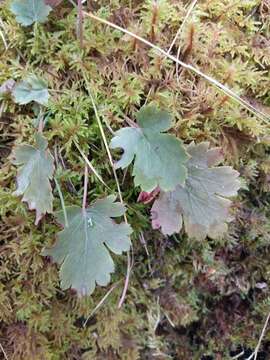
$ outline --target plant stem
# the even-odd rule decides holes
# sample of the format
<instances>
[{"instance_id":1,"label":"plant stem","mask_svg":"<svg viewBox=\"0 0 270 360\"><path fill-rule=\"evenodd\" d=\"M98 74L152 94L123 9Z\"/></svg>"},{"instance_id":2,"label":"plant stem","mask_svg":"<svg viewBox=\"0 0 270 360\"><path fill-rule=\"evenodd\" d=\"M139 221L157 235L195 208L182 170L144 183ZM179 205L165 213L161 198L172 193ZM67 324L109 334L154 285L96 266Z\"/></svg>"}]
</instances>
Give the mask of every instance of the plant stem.
<instances>
[{"instance_id":1,"label":"plant stem","mask_svg":"<svg viewBox=\"0 0 270 360\"><path fill-rule=\"evenodd\" d=\"M84 160L91 170L102 184L108 189L110 189L108 185L106 184L102 178L98 173L97 171L88 159L79 146L75 141L74 143L75 145L79 151Z\"/></svg>"},{"instance_id":2,"label":"plant stem","mask_svg":"<svg viewBox=\"0 0 270 360\"><path fill-rule=\"evenodd\" d=\"M68 221L66 210L66 209L63 196L60 186L55 176L54 178L55 184L59 195L62 209L64 214L65 226L67 227L69 226Z\"/></svg>"},{"instance_id":3,"label":"plant stem","mask_svg":"<svg viewBox=\"0 0 270 360\"><path fill-rule=\"evenodd\" d=\"M114 176L116 182L119 199L122 205L124 206L119 180L113 163L113 160L105 134L103 128L101 120L99 116L97 108L91 91L88 85L88 82L86 77L84 74L84 79L87 86L88 93L92 102L92 104L94 109L95 115L101 134L106 150L109 160ZM127 266L126 277L122 295L119 301L118 307L119 309L122 305L126 296L126 294L128 287L130 275L132 267L131 263L130 254L131 253L127 252ZM127 218L125 212L124 214L124 219L126 224L128 224Z\"/></svg>"},{"instance_id":4,"label":"plant stem","mask_svg":"<svg viewBox=\"0 0 270 360\"><path fill-rule=\"evenodd\" d=\"M167 54L171 54L170 53L177 39L182 32L185 24L192 11L196 4L198 0L193 0L192 4L191 4L185 17L174 38L167 52ZM180 46L179 44L177 55L177 59L179 59L180 51ZM178 67L178 64L177 65Z\"/></svg>"},{"instance_id":5,"label":"plant stem","mask_svg":"<svg viewBox=\"0 0 270 360\"><path fill-rule=\"evenodd\" d=\"M193 0L193 1L178 31L168 51L168 53L170 53L174 43L179 35L181 34L186 23L188 19L198 0ZM176 66L176 71L177 81L179 85L179 64L177 61ZM179 60L181 49L181 44L179 40L179 44L177 52L177 60Z\"/></svg>"},{"instance_id":6,"label":"plant stem","mask_svg":"<svg viewBox=\"0 0 270 360\"><path fill-rule=\"evenodd\" d=\"M131 270L132 268L131 263L130 254L131 253L127 252L127 268L125 282L121 297L118 304L118 308L121 308L124 302L128 288L129 281L130 277Z\"/></svg>"},{"instance_id":7,"label":"plant stem","mask_svg":"<svg viewBox=\"0 0 270 360\"><path fill-rule=\"evenodd\" d=\"M120 202L124 205L122 195L118 178L113 162L113 160L105 134L103 128L102 123L99 116L95 102L90 89L88 88L88 93L92 102L92 104L94 109L95 115L102 137L106 150L109 160L114 176L116 182L117 188L118 193ZM126 215L124 213L124 218L127 224L127 222ZM85 80L87 84L87 80L85 78Z\"/></svg>"},{"instance_id":8,"label":"plant stem","mask_svg":"<svg viewBox=\"0 0 270 360\"><path fill-rule=\"evenodd\" d=\"M119 282L117 283L115 283L109 290L105 295L99 302L93 310L89 315L85 321L83 325L83 327L87 327L86 326L89 320L97 311L103 304L108 297L112 292L119 284Z\"/></svg>"},{"instance_id":9,"label":"plant stem","mask_svg":"<svg viewBox=\"0 0 270 360\"><path fill-rule=\"evenodd\" d=\"M0 344L0 348L4 356L5 360L9 360L8 359L6 352L5 352L3 347L1 343Z\"/></svg>"},{"instance_id":10,"label":"plant stem","mask_svg":"<svg viewBox=\"0 0 270 360\"><path fill-rule=\"evenodd\" d=\"M82 206L83 212L85 212L87 200L87 196L88 180L88 166L89 165L85 164L84 181L83 199Z\"/></svg>"},{"instance_id":11,"label":"plant stem","mask_svg":"<svg viewBox=\"0 0 270 360\"><path fill-rule=\"evenodd\" d=\"M38 133L42 134L44 126L44 120L43 115L40 107L39 112L39 116L38 114L39 118L38 129Z\"/></svg>"},{"instance_id":12,"label":"plant stem","mask_svg":"<svg viewBox=\"0 0 270 360\"><path fill-rule=\"evenodd\" d=\"M264 337L268 324L268 323L270 319L270 312L269 312L265 321L260 337L256 347L254 351L247 359L248 360L257 360L258 353L261 345L261 343Z\"/></svg>"}]
</instances>

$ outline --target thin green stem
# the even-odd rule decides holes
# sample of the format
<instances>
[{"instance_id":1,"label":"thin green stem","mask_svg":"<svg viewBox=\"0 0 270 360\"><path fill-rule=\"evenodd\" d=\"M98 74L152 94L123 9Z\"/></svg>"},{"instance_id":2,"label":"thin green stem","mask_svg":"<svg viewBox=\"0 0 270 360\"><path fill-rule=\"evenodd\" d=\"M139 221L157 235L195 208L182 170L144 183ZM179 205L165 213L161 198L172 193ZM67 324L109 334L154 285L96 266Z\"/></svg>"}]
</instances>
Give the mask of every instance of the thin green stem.
<instances>
[{"instance_id":1,"label":"thin green stem","mask_svg":"<svg viewBox=\"0 0 270 360\"><path fill-rule=\"evenodd\" d=\"M89 167L90 169L95 175L102 184L108 189L110 189L108 185L106 184L102 178L98 173L97 171L83 152L82 150L76 142L74 142L75 145L79 151L84 160Z\"/></svg>"},{"instance_id":2,"label":"thin green stem","mask_svg":"<svg viewBox=\"0 0 270 360\"><path fill-rule=\"evenodd\" d=\"M60 198L61 206L63 211L65 224L65 227L68 227L69 226L68 221L66 209L64 200L62 192L59 184L56 178L56 176L54 179L56 187L57 190Z\"/></svg>"},{"instance_id":3,"label":"thin green stem","mask_svg":"<svg viewBox=\"0 0 270 360\"><path fill-rule=\"evenodd\" d=\"M84 213L86 209L87 197L88 181L89 178L88 173L88 168L87 164L85 164L84 181L84 186L83 195L82 208Z\"/></svg>"},{"instance_id":4,"label":"thin green stem","mask_svg":"<svg viewBox=\"0 0 270 360\"><path fill-rule=\"evenodd\" d=\"M105 134L103 128L101 120L99 116L97 108L93 97L87 80L84 74L84 79L87 87L88 93L92 102L93 107L94 109L95 115L101 134L106 150L116 183L120 202L124 206L119 180L114 166L113 160ZM122 305L126 296L127 291L132 267L131 263L130 254L131 253L127 252L127 268L125 282L121 297L119 301L118 307L119 309ZM126 224L128 224L127 218L125 212L124 214L124 219Z\"/></svg>"}]
</instances>

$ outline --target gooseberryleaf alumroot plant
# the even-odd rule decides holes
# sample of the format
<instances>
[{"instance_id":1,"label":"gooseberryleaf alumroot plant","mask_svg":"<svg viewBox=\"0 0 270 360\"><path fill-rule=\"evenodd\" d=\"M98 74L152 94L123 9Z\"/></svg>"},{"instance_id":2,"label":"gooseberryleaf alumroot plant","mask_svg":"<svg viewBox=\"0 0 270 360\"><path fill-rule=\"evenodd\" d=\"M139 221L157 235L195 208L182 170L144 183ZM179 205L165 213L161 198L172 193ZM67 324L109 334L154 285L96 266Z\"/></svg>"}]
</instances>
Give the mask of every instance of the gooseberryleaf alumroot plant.
<instances>
[{"instance_id":1,"label":"gooseberryleaf alumroot plant","mask_svg":"<svg viewBox=\"0 0 270 360\"><path fill-rule=\"evenodd\" d=\"M111 142L111 148L122 147L124 151L121 159L115 165L124 168L135 158L133 172L135 176L135 185L140 185L143 191L154 191L159 194L151 209L152 225L154 229L160 229L164 235L171 235L180 231L184 222L186 233L191 237L202 239L208 236L216 238L223 234L227 228L226 224L230 218L230 208L231 202L228 198L236 195L240 187L239 175L237 171L228 166L215 166L224 159L220 148L209 149L209 143L205 142L196 145L192 143L185 147L180 143L175 142L176 138L172 135L164 134L160 135L158 131L167 129L172 126L171 119L168 112L158 110L150 105L141 109L137 116L138 123L149 131L141 130L137 135L138 128L127 127L118 131ZM154 159L153 165L151 161L151 155Z\"/></svg>"},{"instance_id":2,"label":"gooseberryleaf alumroot plant","mask_svg":"<svg viewBox=\"0 0 270 360\"><path fill-rule=\"evenodd\" d=\"M36 219L35 224L37 225L44 214L53 212L53 196L50 181L52 178L54 171L54 161L52 156L47 148L48 142L39 132L35 135L36 141L36 147L27 144L16 146L13 152L13 164L19 166L17 178L17 189L13 194L18 196L23 195L22 200L28 203L31 210L36 210Z\"/></svg>"},{"instance_id":3,"label":"gooseberryleaf alumroot plant","mask_svg":"<svg viewBox=\"0 0 270 360\"><path fill-rule=\"evenodd\" d=\"M14 0L11 4L11 11L15 14L17 22L24 26L27 26L31 25L36 22L42 23L46 21L49 14L52 9L49 5L45 4L46 3L42 0Z\"/></svg>"},{"instance_id":4,"label":"gooseberryleaf alumroot plant","mask_svg":"<svg viewBox=\"0 0 270 360\"><path fill-rule=\"evenodd\" d=\"M76 290L81 295L86 295L94 291L96 283L103 286L108 284L110 280L110 275L114 270L114 263L111 257L108 248L117 255L130 249L130 235L132 231L131 227L124 222L119 224L114 222L112 218L123 216L126 210L124 206L119 202L115 202L116 198L113 194L103 199L98 200L89 207L85 209L75 206L71 206L66 209L67 216L66 221L63 211L56 213L56 220L64 227L62 231L57 234L57 241L53 248L44 250L43 255L52 257L60 266L60 272L61 286L64 290L70 287Z\"/></svg>"},{"instance_id":5,"label":"gooseberryleaf alumroot plant","mask_svg":"<svg viewBox=\"0 0 270 360\"><path fill-rule=\"evenodd\" d=\"M197 145L193 143L187 146L187 150L191 157L187 163L188 175L184 185L177 185L173 191L167 192L161 191L158 198L155 201L151 209L152 225L154 229L161 228L163 234L170 235L179 232L184 224L185 230L189 236L199 239L203 239L207 236L215 238L224 233L227 229L227 222L230 217L229 211L231 202L228 198L236 195L240 185L238 178L239 173L228 166L215 166L223 160L221 149L217 148L209 149L209 142L204 142Z\"/></svg>"},{"instance_id":6,"label":"gooseberryleaf alumroot plant","mask_svg":"<svg viewBox=\"0 0 270 360\"><path fill-rule=\"evenodd\" d=\"M140 186L143 191L151 191L158 186L165 191L173 190L176 186L184 183L187 176L187 169L185 165L188 156L181 141L174 136L163 132L169 130L172 126L172 116L166 111L161 111L152 106L148 106L142 108L136 115L138 127L128 127L118 130L112 140L110 146L112 149L117 148L122 148L124 153L120 160L115 163L116 168L126 168L135 157L132 175L133 173L135 186Z\"/></svg>"},{"instance_id":7,"label":"gooseberryleaf alumroot plant","mask_svg":"<svg viewBox=\"0 0 270 360\"><path fill-rule=\"evenodd\" d=\"M240 186L237 172L228 166L216 166L224 160L219 148L211 149L209 143L183 145L181 140L168 132L173 126L173 120L169 112L151 105L142 107L136 114L136 123L132 126L119 129L114 135L110 144L111 149L122 149L123 153L115 164L116 169L125 169L133 162L132 174L135 186L139 186L143 192L150 193L149 198L154 201L151 211L152 227L160 230L166 235L177 233L184 229L189 237L202 239L207 236L218 237L226 230L227 223L231 218L230 213L231 197L235 196ZM96 284L103 286L109 284L111 274L114 270L114 264L111 253L120 254L130 249L132 229L127 221L122 222L118 219L126 214L126 207L121 203L116 201L115 195L104 196L88 206L79 207L72 204L65 206L62 201L62 211L53 212L53 197L52 186L54 178L54 160L48 147L48 141L42 134L42 115L39 118L40 124L35 135L35 145L19 144L13 150L12 160L14 165L18 166L16 196L22 196L22 201L27 202L30 210L36 210L36 225L47 212L52 214L62 229L56 235L56 240L53 246L42 251L42 256L49 256L60 266L60 282L62 289L74 288L79 295L89 295L94 291ZM49 107L49 92L46 82L36 74L30 74L17 83L12 78L0 86L0 95L5 97L8 93L18 105L24 105L34 102L40 109L42 114L44 108ZM24 26L29 26L37 22L45 22L52 8L42 0L12 0L11 10L15 15L18 22Z\"/></svg>"}]
</instances>

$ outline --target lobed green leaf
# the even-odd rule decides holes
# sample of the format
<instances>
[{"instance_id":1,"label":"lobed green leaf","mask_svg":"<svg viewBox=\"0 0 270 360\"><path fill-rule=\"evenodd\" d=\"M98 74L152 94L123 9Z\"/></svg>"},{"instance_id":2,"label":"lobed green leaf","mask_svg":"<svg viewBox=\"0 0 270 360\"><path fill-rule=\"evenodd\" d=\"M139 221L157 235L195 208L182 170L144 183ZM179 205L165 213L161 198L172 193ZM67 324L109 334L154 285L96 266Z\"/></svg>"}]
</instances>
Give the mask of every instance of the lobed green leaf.
<instances>
[{"instance_id":1,"label":"lobed green leaf","mask_svg":"<svg viewBox=\"0 0 270 360\"><path fill-rule=\"evenodd\" d=\"M132 231L131 227L125 223L116 224L111 218L122 216L125 212L125 209L120 202L115 202L116 197L112 195L97 201L85 210L75 206L67 207L66 210L68 223L65 224L63 211L57 214L57 220L65 227L57 236L56 244L50 249L44 249L43 255L52 257L54 261L60 264L60 276L62 289L67 289L70 287L76 290L79 295L89 295L94 291L96 282L98 285L105 286L110 282L110 275L114 270L114 262L109 252L108 248L116 254L120 254L124 251L128 251L131 244L130 239L130 235Z\"/></svg>"},{"instance_id":2,"label":"lobed green leaf","mask_svg":"<svg viewBox=\"0 0 270 360\"><path fill-rule=\"evenodd\" d=\"M229 210L231 202L228 198L236 195L240 185L238 178L239 173L228 166L214 166L222 160L222 154L219 148L209 149L209 142L204 142L197 145L193 143L188 146L187 150L191 157L187 163L188 171L188 176L185 185L178 185L174 191L168 192L161 191L159 197L154 203L151 210L152 218L152 225L154 229L160 228L163 233L169 235L180 231L184 221L185 230L189 236L199 239L209 236L214 238L219 236L226 231L227 226L226 223L229 219Z\"/></svg>"},{"instance_id":3,"label":"lobed green leaf","mask_svg":"<svg viewBox=\"0 0 270 360\"><path fill-rule=\"evenodd\" d=\"M28 145L20 145L15 147L13 151L13 164L18 165L19 166L17 178L17 189L14 193L14 195L19 196L23 195L22 201L28 202L30 210L36 209L36 219L35 223L36 225L45 213L52 213L52 206L53 198L51 186L49 180L52 178L54 170L54 161L52 156L47 148L48 142L39 132L36 136L36 147Z\"/></svg>"},{"instance_id":4,"label":"lobed green leaf","mask_svg":"<svg viewBox=\"0 0 270 360\"><path fill-rule=\"evenodd\" d=\"M188 156L181 141L172 135L162 133L172 127L172 119L170 115L167 111L162 111L152 106L145 106L137 113L137 120L139 127L129 127L118 130L110 144L111 149L122 148L124 152L120 160L115 165L116 168L125 168L134 160L133 174L135 185L141 187L143 191L151 191L158 186L165 191L173 190L179 184L184 184L187 175L187 171L185 166Z\"/></svg>"},{"instance_id":5,"label":"lobed green leaf","mask_svg":"<svg viewBox=\"0 0 270 360\"><path fill-rule=\"evenodd\" d=\"M11 11L16 15L17 22L24 26L28 26L36 22L42 23L46 21L49 14L52 8L43 1L45 0L13 0L10 7Z\"/></svg>"},{"instance_id":6,"label":"lobed green leaf","mask_svg":"<svg viewBox=\"0 0 270 360\"><path fill-rule=\"evenodd\" d=\"M15 102L21 105L27 104L34 101L42 105L46 105L48 101L49 97L49 93L45 81L34 75L30 75L24 80L15 86L12 92Z\"/></svg>"}]
</instances>

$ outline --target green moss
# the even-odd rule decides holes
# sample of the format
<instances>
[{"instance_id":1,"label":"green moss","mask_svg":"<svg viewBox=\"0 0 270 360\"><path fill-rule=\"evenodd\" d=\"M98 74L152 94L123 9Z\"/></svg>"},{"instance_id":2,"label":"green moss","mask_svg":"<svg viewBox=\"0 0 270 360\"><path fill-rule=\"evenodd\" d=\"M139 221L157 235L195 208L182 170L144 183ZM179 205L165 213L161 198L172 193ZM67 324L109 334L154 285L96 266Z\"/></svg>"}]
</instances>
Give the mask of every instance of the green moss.
<instances>
[{"instance_id":1,"label":"green moss","mask_svg":"<svg viewBox=\"0 0 270 360\"><path fill-rule=\"evenodd\" d=\"M18 26L6 3L0 6L1 19L0 28L8 46L0 39L0 84L9 78L20 79L30 72L40 75L48 82L51 92L45 133L57 165L57 176L66 204L79 204L81 200L84 163L73 142L77 142L111 189L116 192L116 186L85 83L85 77L94 95L107 137L111 137L110 131L118 129L145 103L154 103L171 111L176 120L173 132L186 142L208 140L213 145L221 145L224 150L227 164L232 164L239 170L248 188L242 191L233 210L236 217L227 236L216 241L195 242L183 235L167 238L150 229L149 207L137 203L138 189L134 189L130 172L119 174L123 196L128 205L128 218L134 229L133 252L134 263L126 299L122 308L118 309L126 271L126 257L115 257L116 269L110 287L97 289L91 297L80 299L71 291L60 291L57 266L40 256L41 248L53 243L58 226L50 215L45 217L38 227L34 227L34 214L14 195L16 169L11 164L9 155L14 143L33 142L35 110L32 105L17 107L9 97L1 102L0 189L0 279L0 295L1 343L9 358L14 360L115 359L127 360L148 359L198 359L209 354L216 359L229 359L229 352L240 344L254 349L269 308L269 170L269 125L258 119L199 77L180 68L178 82L174 63L119 32L84 17L84 48L80 49L76 36L76 11L69 2L63 2L50 14L48 22L25 28ZM211 0L198 2L172 51L176 54L179 41L181 46L181 59L192 64L229 87L262 111L269 113L270 100L269 95L269 9L264 1ZM99 15L129 29L167 49L186 14L187 2L166 0L157 3L113 0L109 5L103 1L94 4ZM89 201L106 194L107 190L90 174ZM93 311L114 283L115 287L99 309ZM58 194L54 188L55 210L62 209ZM153 27L152 21L155 10L157 16ZM85 319L94 311L84 328ZM264 340L269 341L269 333Z\"/></svg>"}]
</instances>

